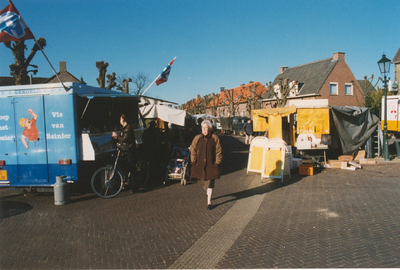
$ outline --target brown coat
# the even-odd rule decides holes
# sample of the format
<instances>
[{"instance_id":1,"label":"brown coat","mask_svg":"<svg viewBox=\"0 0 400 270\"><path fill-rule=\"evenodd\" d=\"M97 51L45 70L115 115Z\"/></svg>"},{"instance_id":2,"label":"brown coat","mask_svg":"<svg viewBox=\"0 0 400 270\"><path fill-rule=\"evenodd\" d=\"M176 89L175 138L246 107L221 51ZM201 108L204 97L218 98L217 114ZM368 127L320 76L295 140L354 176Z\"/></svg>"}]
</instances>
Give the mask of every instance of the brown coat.
<instances>
[{"instance_id":1,"label":"brown coat","mask_svg":"<svg viewBox=\"0 0 400 270\"><path fill-rule=\"evenodd\" d=\"M191 177L196 178L202 180L211 180L220 178L220 168L223 156L222 155L222 149L218 135L213 134L209 134L205 136L201 133L194 138L190 147L191 165Z\"/></svg>"}]
</instances>

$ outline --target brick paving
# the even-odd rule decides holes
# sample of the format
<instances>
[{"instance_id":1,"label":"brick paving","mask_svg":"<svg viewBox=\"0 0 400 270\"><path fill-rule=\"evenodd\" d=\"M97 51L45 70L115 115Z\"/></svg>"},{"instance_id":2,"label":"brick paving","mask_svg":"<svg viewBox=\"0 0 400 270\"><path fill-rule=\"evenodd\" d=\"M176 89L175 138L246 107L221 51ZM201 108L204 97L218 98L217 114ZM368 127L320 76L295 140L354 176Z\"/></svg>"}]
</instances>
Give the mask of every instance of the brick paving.
<instances>
[{"instance_id":1,"label":"brick paving","mask_svg":"<svg viewBox=\"0 0 400 270\"><path fill-rule=\"evenodd\" d=\"M77 269L200 268L275 268L400 268L400 210L400 190L399 163L390 162L364 166L362 170L350 171L335 169L317 172L314 176L300 176L294 172L291 183L282 187L278 181L260 180L259 175L253 174L246 176L247 153L240 137L220 136L224 149L234 150L227 151L222 177L217 183L214 196L215 209L207 211L205 192L194 182L182 187L178 181L166 187L129 194L125 192L112 199L102 199L90 194L71 196L71 203L55 207L53 194L42 193L25 195L14 189L0 189L0 269L51 269L68 268ZM207 250L217 248L218 257L214 260L207 254ZM183 263L190 254L194 259L192 263Z\"/></svg>"}]
</instances>

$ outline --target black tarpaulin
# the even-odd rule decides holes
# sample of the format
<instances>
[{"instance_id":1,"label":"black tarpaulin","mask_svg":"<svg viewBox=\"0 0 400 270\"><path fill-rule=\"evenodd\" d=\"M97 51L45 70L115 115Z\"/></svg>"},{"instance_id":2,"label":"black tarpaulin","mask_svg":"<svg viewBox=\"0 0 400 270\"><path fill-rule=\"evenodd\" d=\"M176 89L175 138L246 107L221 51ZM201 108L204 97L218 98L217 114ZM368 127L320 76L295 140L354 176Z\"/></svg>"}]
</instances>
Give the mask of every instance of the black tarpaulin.
<instances>
[{"instance_id":1,"label":"black tarpaulin","mask_svg":"<svg viewBox=\"0 0 400 270\"><path fill-rule=\"evenodd\" d=\"M351 106L347 106L343 107L332 106L331 109L334 122L341 143L343 154L352 154L358 150L363 145L376 129L379 122L379 118L371 113L367 108Z\"/></svg>"}]
</instances>

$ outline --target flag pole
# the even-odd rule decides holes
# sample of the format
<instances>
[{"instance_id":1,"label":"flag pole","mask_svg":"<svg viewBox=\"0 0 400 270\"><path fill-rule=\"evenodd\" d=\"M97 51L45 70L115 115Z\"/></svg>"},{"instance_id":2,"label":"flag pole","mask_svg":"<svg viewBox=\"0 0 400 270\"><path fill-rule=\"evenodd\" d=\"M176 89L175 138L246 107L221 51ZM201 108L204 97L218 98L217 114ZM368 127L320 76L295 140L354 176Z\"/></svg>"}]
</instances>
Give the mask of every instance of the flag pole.
<instances>
[{"instance_id":1,"label":"flag pole","mask_svg":"<svg viewBox=\"0 0 400 270\"><path fill-rule=\"evenodd\" d=\"M165 71L167 67L165 68L164 68L162 73L159 74L156 78L147 88L140 96L143 96L151 87L161 76L161 74ZM174 57L169 64L170 67L174 61L175 61L176 57Z\"/></svg>"},{"instance_id":2,"label":"flag pole","mask_svg":"<svg viewBox=\"0 0 400 270\"><path fill-rule=\"evenodd\" d=\"M155 78L157 79L153 79L155 80L146 88L146 90L142 92L141 96L143 96L151 87L160 77L162 75L160 74Z\"/></svg>"},{"instance_id":3,"label":"flag pole","mask_svg":"<svg viewBox=\"0 0 400 270\"><path fill-rule=\"evenodd\" d=\"M68 92L70 89L66 87L61 79L58 75L50 61L47 56L44 52L41 46L38 42L35 37L33 38L35 42L38 46L41 51L48 62L53 71L60 82L65 90L66 91Z\"/></svg>"}]
</instances>

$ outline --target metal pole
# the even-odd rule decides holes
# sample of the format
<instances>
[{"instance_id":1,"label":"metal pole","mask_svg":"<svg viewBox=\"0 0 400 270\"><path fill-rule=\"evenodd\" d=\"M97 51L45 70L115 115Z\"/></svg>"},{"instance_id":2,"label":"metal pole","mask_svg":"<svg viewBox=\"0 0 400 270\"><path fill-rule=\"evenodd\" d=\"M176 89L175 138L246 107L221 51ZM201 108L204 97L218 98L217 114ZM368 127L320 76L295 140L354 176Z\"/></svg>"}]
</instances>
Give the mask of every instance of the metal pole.
<instances>
[{"instance_id":1,"label":"metal pole","mask_svg":"<svg viewBox=\"0 0 400 270\"><path fill-rule=\"evenodd\" d=\"M34 40L36 44L39 48L47 61L49 64L55 75L62 85L65 91L67 92L71 89L66 87L61 79L54 68L47 56L44 52L41 46L36 39L35 37Z\"/></svg>"},{"instance_id":2,"label":"metal pole","mask_svg":"<svg viewBox=\"0 0 400 270\"><path fill-rule=\"evenodd\" d=\"M384 77L384 88L385 94L384 103L385 107L384 114L384 129L383 133L384 151L384 160L386 161L390 161L389 156L388 138L387 123L387 78L385 74Z\"/></svg>"}]
</instances>

